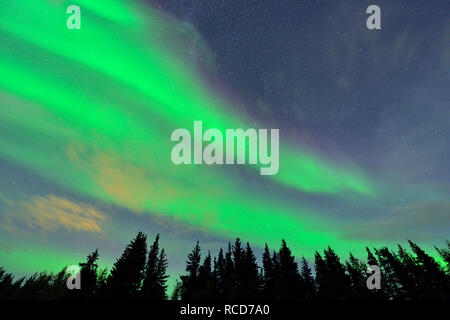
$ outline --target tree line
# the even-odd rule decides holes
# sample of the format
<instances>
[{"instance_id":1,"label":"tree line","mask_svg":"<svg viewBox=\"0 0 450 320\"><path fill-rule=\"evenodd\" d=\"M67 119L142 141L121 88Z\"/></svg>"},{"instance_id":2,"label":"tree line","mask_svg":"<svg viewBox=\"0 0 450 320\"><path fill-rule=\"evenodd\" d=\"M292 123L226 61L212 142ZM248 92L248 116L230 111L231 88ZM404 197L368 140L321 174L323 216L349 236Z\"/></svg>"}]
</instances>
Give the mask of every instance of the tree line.
<instances>
[{"instance_id":1,"label":"tree line","mask_svg":"<svg viewBox=\"0 0 450 320\"><path fill-rule=\"evenodd\" d=\"M85 262L79 263L81 290L68 290L66 282L68 277L66 267L57 273L42 272L15 280L13 275L0 268L0 299L139 299L159 301L165 299L192 301L221 301L225 300L246 301L256 300L279 301L291 300L306 301L329 300L379 300L383 301L430 300L445 300L450 298L450 241L445 248L435 248L442 261L440 263L413 242L409 241L410 251L399 245L395 251L386 247L370 249L366 246L367 258L363 260L356 258L350 253L344 262L331 247L319 252L315 252L313 266L304 258L296 259L283 239L279 250L270 250L266 243L260 266L249 243L243 244L238 237L233 244L229 243L226 250L220 249L217 256L212 257L210 252L205 253L203 260L199 241L187 256L185 273L178 278L170 297L168 297L168 264L165 250L159 246L159 235L157 235L150 246L147 245L147 236L140 231L110 269L100 269L97 263L100 253L96 250L89 254ZM368 276L367 267L371 265L377 265L381 271L381 288L369 290L366 283Z\"/></svg>"}]
</instances>

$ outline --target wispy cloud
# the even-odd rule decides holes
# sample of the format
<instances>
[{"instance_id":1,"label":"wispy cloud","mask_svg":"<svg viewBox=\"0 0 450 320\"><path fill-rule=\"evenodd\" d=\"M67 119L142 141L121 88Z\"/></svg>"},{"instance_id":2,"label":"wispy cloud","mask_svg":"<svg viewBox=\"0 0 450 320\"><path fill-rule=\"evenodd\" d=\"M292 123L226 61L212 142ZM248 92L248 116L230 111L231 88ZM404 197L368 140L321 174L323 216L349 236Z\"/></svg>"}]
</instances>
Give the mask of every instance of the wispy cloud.
<instances>
[{"instance_id":1,"label":"wispy cloud","mask_svg":"<svg viewBox=\"0 0 450 320\"><path fill-rule=\"evenodd\" d=\"M424 240L440 238L448 236L448 228L450 225L450 202L440 201L425 201L396 206L388 213L362 222L358 225L352 223L351 230L347 232L347 237L376 240L388 240L402 241L405 239Z\"/></svg>"},{"instance_id":2,"label":"wispy cloud","mask_svg":"<svg viewBox=\"0 0 450 320\"><path fill-rule=\"evenodd\" d=\"M33 196L30 200L18 202L9 201L11 211L14 210L14 214L8 214L5 218L5 223L0 224L0 227L10 232L21 230L20 226L25 226L29 229L38 231L51 232L61 231L74 232L80 231L98 234L104 234L104 228L109 222L109 217L101 211L88 204L73 201L53 195L49 195L45 197L41 196Z\"/></svg>"}]
</instances>

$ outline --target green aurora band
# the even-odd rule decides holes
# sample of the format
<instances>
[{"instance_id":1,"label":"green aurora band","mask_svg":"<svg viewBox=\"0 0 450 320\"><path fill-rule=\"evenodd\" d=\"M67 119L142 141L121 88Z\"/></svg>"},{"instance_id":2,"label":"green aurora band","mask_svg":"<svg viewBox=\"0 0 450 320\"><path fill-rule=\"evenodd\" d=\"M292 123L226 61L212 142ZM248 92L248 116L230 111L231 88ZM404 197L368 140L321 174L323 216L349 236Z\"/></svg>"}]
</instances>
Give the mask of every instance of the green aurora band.
<instances>
[{"instance_id":1,"label":"green aurora band","mask_svg":"<svg viewBox=\"0 0 450 320\"><path fill-rule=\"evenodd\" d=\"M180 43L187 41L202 41L191 27L152 9L132 1L110 0L106 2L79 0L77 4L81 7L81 30L67 30L66 25L68 1L1 1L0 6L0 39L2 46L0 53L0 156L29 170L77 194L110 203L141 214L149 214L178 221L193 227L226 237L242 236L256 245L268 244L276 247L284 237L294 250L301 250L306 256L312 256L313 250L332 245L340 252L362 252L364 247L361 241L344 239L317 210L306 206L302 208L267 195L259 185L274 184L302 193L324 195L346 199L353 197L372 198L377 194L378 184L357 168L344 168L324 160L307 149L301 150L281 137L279 173L273 176L260 176L257 166L240 167L212 166L175 166L170 159L170 134L176 127L191 128L194 120L202 120L205 127L220 129L253 127L248 119L234 111L229 102L208 88L193 60L181 52ZM244 169L245 177L238 175Z\"/></svg>"}]
</instances>

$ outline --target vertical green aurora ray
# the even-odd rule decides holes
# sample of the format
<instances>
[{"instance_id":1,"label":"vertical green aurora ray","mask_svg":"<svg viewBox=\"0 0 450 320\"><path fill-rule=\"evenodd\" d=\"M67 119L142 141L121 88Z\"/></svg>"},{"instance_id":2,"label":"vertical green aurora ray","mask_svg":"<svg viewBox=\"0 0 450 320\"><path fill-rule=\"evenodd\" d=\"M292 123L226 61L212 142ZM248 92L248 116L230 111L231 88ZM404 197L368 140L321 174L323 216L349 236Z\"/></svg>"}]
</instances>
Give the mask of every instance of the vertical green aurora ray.
<instances>
[{"instance_id":1,"label":"vertical green aurora ray","mask_svg":"<svg viewBox=\"0 0 450 320\"><path fill-rule=\"evenodd\" d=\"M82 11L82 30L67 30L65 9L70 3L64 0L60 5L38 0L30 2L8 1L0 3L0 38L2 49L0 53L0 155L36 173L69 189L96 199L105 200L138 212L151 213L178 219L185 223L225 236L244 236L256 243L266 242L277 244L280 238L287 238L293 247L305 249L310 253L313 248L333 244L345 250L356 248L357 243L341 240L337 231L327 229L330 223L317 217L314 210L280 203L246 189L244 180L227 175L227 167L175 166L170 162L170 132L179 127L192 128L193 120L202 120L205 126L219 129L248 127L245 117L232 113L227 103L210 92L193 67L182 54L171 52L178 22L148 8L141 7L131 2L113 0L100 4L89 1L78 1ZM281 141L280 152L280 171L276 176L258 177L306 192L339 197L352 193L362 196L375 194L372 185L364 175L355 170L343 170L308 152L297 150Z\"/></svg>"}]
</instances>

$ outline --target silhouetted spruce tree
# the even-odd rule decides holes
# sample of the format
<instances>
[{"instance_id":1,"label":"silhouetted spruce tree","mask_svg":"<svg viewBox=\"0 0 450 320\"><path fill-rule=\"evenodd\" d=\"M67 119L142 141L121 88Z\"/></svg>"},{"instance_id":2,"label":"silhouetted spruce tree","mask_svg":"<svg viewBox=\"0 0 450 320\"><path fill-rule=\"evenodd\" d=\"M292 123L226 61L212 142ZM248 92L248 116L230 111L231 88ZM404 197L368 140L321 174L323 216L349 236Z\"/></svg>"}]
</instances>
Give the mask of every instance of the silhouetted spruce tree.
<instances>
[{"instance_id":1,"label":"silhouetted spruce tree","mask_svg":"<svg viewBox=\"0 0 450 320\"><path fill-rule=\"evenodd\" d=\"M398 271L401 267L401 263L395 255L391 253L387 247L383 247L379 249L375 249L375 254L378 256L379 266L382 272L382 286L383 290L386 294L390 300L403 300L407 297L407 293L404 286L401 281L399 274L403 273Z\"/></svg>"},{"instance_id":2,"label":"silhouetted spruce tree","mask_svg":"<svg viewBox=\"0 0 450 320\"><path fill-rule=\"evenodd\" d=\"M450 299L450 280L449 278L442 269L437 262L416 244L408 239L408 241L411 247L416 256L416 263L420 270L417 276L421 276L419 283L420 289L422 296L428 299Z\"/></svg>"},{"instance_id":3,"label":"silhouetted spruce tree","mask_svg":"<svg viewBox=\"0 0 450 320\"><path fill-rule=\"evenodd\" d=\"M138 296L141 285L143 280L145 268L147 251L146 235L140 232L137 235L126 248L119 259L115 263L111 271L111 273L107 281L108 283L108 289L107 289L109 296L116 298L129 298Z\"/></svg>"},{"instance_id":4,"label":"silhouetted spruce tree","mask_svg":"<svg viewBox=\"0 0 450 320\"><path fill-rule=\"evenodd\" d=\"M167 287L166 283L169 276L166 274L167 266L167 259L164 250L165 249L159 250L159 234L157 234L153 243L149 250L147 262L145 270L145 275L141 291L141 296L148 299L155 300L161 300L166 299L166 291Z\"/></svg>"},{"instance_id":5,"label":"silhouetted spruce tree","mask_svg":"<svg viewBox=\"0 0 450 320\"><path fill-rule=\"evenodd\" d=\"M372 253L368 247L366 247L366 250L368 255L367 259L368 265L375 265L379 266L379 262L376 258Z\"/></svg>"},{"instance_id":6,"label":"silhouetted spruce tree","mask_svg":"<svg viewBox=\"0 0 450 320\"><path fill-rule=\"evenodd\" d=\"M398 243L398 248L397 257L401 264L396 268L396 275L403 287L406 292L406 298L415 300L420 298L422 294L420 289L421 275L421 271L416 263L414 258L400 245Z\"/></svg>"},{"instance_id":7,"label":"silhouetted spruce tree","mask_svg":"<svg viewBox=\"0 0 450 320\"><path fill-rule=\"evenodd\" d=\"M350 278L352 291L352 298L360 300L366 300L370 295L369 289L367 288L366 279L367 279L366 274L367 267L363 262L354 257L351 252L349 255L349 260L345 262L345 268Z\"/></svg>"},{"instance_id":8,"label":"silhouetted spruce tree","mask_svg":"<svg viewBox=\"0 0 450 320\"><path fill-rule=\"evenodd\" d=\"M331 247L328 247L328 249L324 251L324 258L327 270L329 285L330 292L332 299L339 299L337 300L347 299L351 298L351 288L350 279L348 275L346 274L344 266L341 264L340 259Z\"/></svg>"},{"instance_id":9,"label":"silhouetted spruce tree","mask_svg":"<svg viewBox=\"0 0 450 320\"><path fill-rule=\"evenodd\" d=\"M178 279L177 279L175 283L174 288L171 295L170 299L173 300L180 300L181 298L183 287L182 281Z\"/></svg>"},{"instance_id":10,"label":"silhouetted spruce tree","mask_svg":"<svg viewBox=\"0 0 450 320\"><path fill-rule=\"evenodd\" d=\"M75 291L82 291L80 290L67 290L67 268L62 268L58 273L54 274L51 283L50 292L51 290L50 296L51 294L52 299L69 299L74 298L76 294Z\"/></svg>"},{"instance_id":11,"label":"silhouetted spruce tree","mask_svg":"<svg viewBox=\"0 0 450 320\"><path fill-rule=\"evenodd\" d=\"M197 297L196 294L199 288L198 284L198 280L199 270L201 259L201 251L198 240L195 246L191 253L188 254L188 259L186 262L186 267L187 275L181 276L182 286L183 287L181 295L182 300L191 301L195 301Z\"/></svg>"},{"instance_id":12,"label":"silhouetted spruce tree","mask_svg":"<svg viewBox=\"0 0 450 320\"><path fill-rule=\"evenodd\" d=\"M243 295L244 287L243 283L244 277L243 273L244 265L244 253L241 242L238 237L232 247L232 251L233 263L234 267L232 277L233 291L231 299L242 299Z\"/></svg>"},{"instance_id":13,"label":"silhouetted spruce tree","mask_svg":"<svg viewBox=\"0 0 450 320\"><path fill-rule=\"evenodd\" d=\"M321 299L331 299L332 297L330 290L330 284L328 280L328 272L327 267L324 260L320 254L320 253L316 251L315 254L315 280L317 287L318 298Z\"/></svg>"},{"instance_id":14,"label":"silhouetted spruce tree","mask_svg":"<svg viewBox=\"0 0 450 320\"><path fill-rule=\"evenodd\" d=\"M219 288L219 283L220 279L218 267L218 258L214 257L213 259L212 274L212 280L211 278L212 286L211 299L212 301L216 301L220 299ZM222 259L223 257L223 251L222 253Z\"/></svg>"},{"instance_id":15,"label":"silhouetted spruce tree","mask_svg":"<svg viewBox=\"0 0 450 320\"><path fill-rule=\"evenodd\" d=\"M303 257L302 258L302 262L300 276L301 274L302 284L302 299L307 300L311 300L315 298L317 293L316 288L316 284L314 278L312 274L312 271L308 264L307 260Z\"/></svg>"},{"instance_id":16,"label":"silhouetted spruce tree","mask_svg":"<svg viewBox=\"0 0 450 320\"><path fill-rule=\"evenodd\" d=\"M105 298L109 295L107 294L108 286L108 279L109 275L108 268L106 267L98 271L97 282L97 289L95 295L96 298Z\"/></svg>"},{"instance_id":17,"label":"silhouetted spruce tree","mask_svg":"<svg viewBox=\"0 0 450 320\"><path fill-rule=\"evenodd\" d=\"M25 279L25 277L22 278L16 281L14 281L14 276L11 274L6 272L4 268L0 266L0 300L12 299L12 298L16 297L17 294L22 284Z\"/></svg>"},{"instance_id":18,"label":"silhouetted spruce tree","mask_svg":"<svg viewBox=\"0 0 450 320\"><path fill-rule=\"evenodd\" d=\"M198 300L207 301L213 300L214 296L214 285L213 274L211 268L212 268L212 264L210 252L208 254L199 268L198 275L198 290L195 294Z\"/></svg>"},{"instance_id":19,"label":"silhouetted spruce tree","mask_svg":"<svg viewBox=\"0 0 450 320\"><path fill-rule=\"evenodd\" d=\"M166 299L167 297L166 290L167 292L167 281L169 277L167 273L167 269L168 265L167 256L165 252L165 251L164 247L160 252L158 260L157 273L157 287L156 296L160 299Z\"/></svg>"},{"instance_id":20,"label":"silhouetted spruce tree","mask_svg":"<svg viewBox=\"0 0 450 320\"><path fill-rule=\"evenodd\" d=\"M55 283L55 279L61 279L52 273L48 273L44 271L45 272L36 273L29 277L25 280L22 286L18 291L16 298L18 299L37 300L46 300L61 299L61 289L60 283ZM65 271L66 267L60 273ZM66 288L65 292L69 291Z\"/></svg>"},{"instance_id":21,"label":"silhouetted spruce tree","mask_svg":"<svg viewBox=\"0 0 450 320\"><path fill-rule=\"evenodd\" d=\"M235 267L233 262L231 245L232 244L228 243L228 247L225 256L224 273L222 282L223 286L224 297L229 300L234 299L236 295L234 280Z\"/></svg>"},{"instance_id":22,"label":"silhouetted spruce tree","mask_svg":"<svg viewBox=\"0 0 450 320\"><path fill-rule=\"evenodd\" d=\"M216 300L220 297L224 298L225 288L225 282L224 284L225 278L225 259L223 254L223 250L224 249L220 248L219 253L217 259L214 259L214 267L215 287L215 291L214 296Z\"/></svg>"},{"instance_id":23,"label":"silhouetted spruce tree","mask_svg":"<svg viewBox=\"0 0 450 320\"><path fill-rule=\"evenodd\" d=\"M85 263L79 263L80 269L81 290L77 290L74 292L81 296L80 297L88 299L93 297L97 290L97 272L98 266L96 262L99 257L98 248L95 251L88 255Z\"/></svg>"},{"instance_id":24,"label":"silhouetted spruce tree","mask_svg":"<svg viewBox=\"0 0 450 320\"><path fill-rule=\"evenodd\" d=\"M262 291L263 289L262 295L265 299L270 300L276 300L276 285L275 272L273 262L267 243L266 242L264 252L262 257L263 269L263 282Z\"/></svg>"},{"instance_id":25,"label":"silhouetted spruce tree","mask_svg":"<svg viewBox=\"0 0 450 320\"><path fill-rule=\"evenodd\" d=\"M280 267L279 254L274 250L273 249L272 257L273 277L275 286L274 291L275 298L278 299L280 298L280 274L281 272Z\"/></svg>"},{"instance_id":26,"label":"silhouetted spruce tree","mask_svg":"<svg viewBox=\"0 0 450 320\"><path fill-rule=\"evenodd\" d=\"M423 270L420 270L419 265L400 245L399 247L399 252L396 254L390 251L385 247L377 251L381 265L383 268L383 278L386 278L385 285L391 292L390 296L395 300L416 300L421 298L426 290L432 291L422 279L424 274ZM427 283L428 283L430 279L426 279Z\"/></svg>"},{"instance_id":27,"label":"silhouetted spruce tree","mask_svg":"<svg viewBox=\"0 0 450 320\"><path fill-rule=\"evenodd\" d=\"M434 247L444 262L446 266L446 270L447 276L450 276L450 243L447 239L446 244L447 244L447 248L437 248L435 245Z\"/></svg>"},{"instance_id":28,"label":"silhouetted spruce tree","mask_svg":"<svg viewBox=\"0 0 450 320\"><path fill-rule=\"evenodd\" d=\"M260 297L260 291L259 293L261 279L258 271L258 267L255 256L251 248L249 243L247 242L244 254L242 274L242 285L243 293L242 298L245 300L254 300Z\"/></svg>"},{"instance_id":29,"label":"silhouetted spruce tree","mask_svg":"<svg viewBox=\"0 0 450 320\"><path fill-rule=\"evenodd\" d=\"M279 293L279 299L284 300L292 300L299 299L300 291L300 282L301 280L299 272L297 263L295 261L295 257L291 254L291 250L287 246L285 240L283 239L278 255L279 265L278 287Z\"/></svg>"},{"instance_id":30,"label":"silhouetted spruce tree","mask_svg":"<svg viewBox=\"0 0 450 320\"><path fill-rule=\"evenodd\" d=\"M154 241L149 250L148 255L145 271L145 274L143 282L141 291L141 295L146 298L154 300L158 300L157 293L157 272L159 249L159 234L157 234Z\"/></svg>"}]
</instances>

